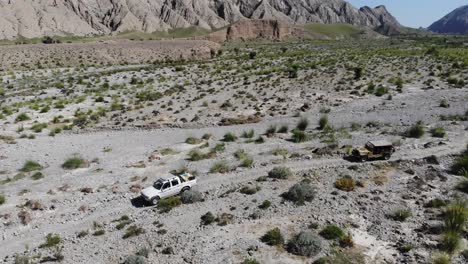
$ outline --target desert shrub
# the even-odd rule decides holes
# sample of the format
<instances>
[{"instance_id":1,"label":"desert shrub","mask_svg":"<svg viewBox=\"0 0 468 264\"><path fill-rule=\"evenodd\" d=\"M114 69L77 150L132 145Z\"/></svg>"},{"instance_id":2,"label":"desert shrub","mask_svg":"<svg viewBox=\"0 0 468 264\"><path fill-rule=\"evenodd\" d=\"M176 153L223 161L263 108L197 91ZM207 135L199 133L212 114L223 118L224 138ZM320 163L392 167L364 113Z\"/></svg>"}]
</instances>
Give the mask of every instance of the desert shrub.
<instances>
[{"instance_id":1,"label":"desert shrub","mask_svg":"<svg viewBox=\"0 0 468 264\"><path fill-rule=\"evenodd\" d=\"M262 144L266 141L265 140L262 136L258 136L258 137L259 138L255 139L254 143L255 141L255 144Z\"/></svg>"},{"instance_id":2,"label":"desert shrub","mask_svg":"<svg viewBox=\"0 0 468 264\"><path fill-rule=\"evenodd\" d=\"M237 136L234 134L230 132L229 132L225 134L223 138L223 141L226 142L235 142L237 140Z\"/></svg>"},{"instance_id":3,"label":"desert shrub","mask_svg":"<svg viewBox=\"0 0 468 264\"><path fill-rule=\"evenodd\" d=\"M349 233L340 238L339 243L341 247L345 248L349 248L354 247L354 241L352 235Z\"/></svg>"},{"instance_id":4,"label":"desert shrub","mask_svg":"<svg viewBox=\"0 0 468 264\"><path fill-rule=\"evenodd\" d=\"M309 123L308 119L304 118L301 118L296 126L296 129L301 131L305 131L307 128L309 124Z\"/></svg>"},{"instance_id":5,"label":"desert shrub","mask_svg":"<svg viewBox=\"0 0 468 264\"><path fill-rule=\"evenodd\" d=\"M230 171L230 169L229 164L225 161L218 161L220 162L216 162L210 169L210 173L226 173Z\"/></svg>"},{"instance_id":6,"label":"desert shrub","mask_svg":"<svg viewBox=\"0 0 468 264\"><path fill-rule=\"evenodd\" d=\"M246 259L241 263L246 264L260 264L260 262L256 261L258 260L247 258L249 259Z\"/></svg>"},{"instance_id":7,"label":"desert shrub","mask_svg":"<svg viewBox=\"0 0 468 264\"><path fill-rule=\"evenodd\" d=\"M202 193L199 192L194 190L189 190L182 192L181 196L180 194L181 202L184 204L189 204L203 201L203 197Z\"/></svg>"},{"instance_id":8,"label":"desert shrub","mask_svg":"<svg viewBox=\"0 0 468 264\"><path fill-rule=\"evenodd\" d=\"M223 143L218 143L216 146L211 149L211 153L215 153L224 152L225 150L225 144Z\"/></svg>"},{"instance_id":9,"label":"desert shrub","mask_svg":"<svg viewBox=\"0 0 468 264\"><path fill-rule=\"evenodd\" d=\"M163 199L158 202L157 207L162 213L166 213L173 209L174 208L182 204L181 198L177 196L172 196L174 197L170 197Z\"/></svg>"},{"instance_id":10,"label":"desert shrub","mask_svg":"<svg viewBox=\"0 0 468 264\"><path fill-rule=\"evenodd\" d=\"M329 124L329 121L327 116L325 115L326 116L322 116L319 120L318 125L320 126L318 126L320 130L322 130L326 128Z\"/></svg>"},{"instance_id":11,"label":"desert shrub","mask_svg":"<svg viewBox=\"0 0 468 264\"><path fill-rule=\"evenodd\" d=\"M349 191L353 191L355 189L356 183L354 179L346 177L345 177L338 179L335 183L335 187L341 190L349 192Z\"/></svg>"},{"instance_id":12,"label":"desert shrub","mask_svg":"<svg viewBox=\"0 0 468 264\"><path fill-rule=\"evenodd\" d=\"M39 180L43 178L44 178L44 177L43 173L39 172L36 172L30 177L34 180Z\"/></svg>"},{"instance_id":13,"label":"desert shrub","mask_svg":"<svg viewBox=\"0 0 468 264\"><path fill-rule=\"evenodd\" d=\"M277 127L274 125L270 125L272 126L269 126L265 132L265 135L271 136L275 134L277 131Z\"/></svg>"},{"instance_id":14,"label":"desert shrub","mask_svg":"<svg viewBox=\"0 0 468 264\"><path fill-rule=\"evenodd\" d=\"M19 170L22 172L28 172L40 170L43 168L40 164L34 161L30 160L29 160L27 161L26 161L22 168Z\"/></svg>"},{"instance_id":15,"label":"desert shrub","mask_svg":"<svg viewBox=\"0 0 468 264\"><path fill-rule=\"evenodd\" d=\"M406 136L412 138L421 138L425 133L425 131L422 122L417 122L416 124L409 128L406 132Z\"/></svg>"},{"instance_id":16,"label":"desert shrub","mask_svg":"<svg viewBox=\"0 0 468 264\"><path fill-rule=\"evenodd\" d=\"M446 132L444 128L442 127L436 127L431 130L431 135L434 137L443 138L446 134Z\"/></svg>"},{"instance_id":17,"label":"desert shrub","mask_svg":"<svg viewBox=\"0 0 468 264\"><path fill-rule=\"evenodd\" d=\"M375 93L374 94L379 97L383 96L384 94L388 93L388 88L384 86L380 85L379 85L375 91Z\"/></svg>"},{"instance_id":18,"label":"desert shrub","mask_svg":"<svg viewBox=\"0 0 468 264\"><path fill-rule=\"evenodd\" d=\"M289 240L287 246L287 251L293 254L303 256L311 257L317 255L321 250L321 241L319 237L314 234L310 232L306 231L307 232L302 232L298 234Z\"/></svg>"},{"instance_id":19,"label":"desert shrub","mask_svg":"<svg viewBox=\"0 0 468 264\"><path fill-rule=\"evenodd\" d=\"M451 167L451 171L456 174L459 175L463 175L468 174L468 149L467 147L467 151L457 158Z\"/></svg>"},{"instance_id":20,"label":"desert shrub","mask_svg":"<svg viewBox=\"0 0 468 264\"><path fill-rule=\"evenodd\" d=\"M271 206L271 202L268 200L264 200L263 203L258 206L260 209L267 209Z\"/></svg>"},{"instance_id":21,"label":"desert shrub","mask_svg":"<svg viewBox=\"0 0 468 264\"><path fill-rule=\"evenodd\" d=\"M293 141L295 143L302 143L308 141L309 139L308 135L303 131L295 129L295 130L292 131L292 136L291 141Z\"/></svg>"},{"instance_id":22,"label":"desert shrub","mask_svg":"<svg viewBox=\"0 0 468 264\"><path fill-rule=\"evenodd\" d=\"M281 196L285 199L293 202L298 205L302 205L307 201L311 201L315 198L316 192L315 188L309 183L310 182L305 180L303 181L298 183L294 185L285 193Z\"/></svg>"},{"instance_id":23,"label":"desert shrub","mask_svg":"<svg viewBox=\"0 0 468 264\"><path fill-rule=\"evenodd\" d=\"M75 156L68 159L62 164L62 168L64 169L71 170L81 168L85 166L86 162L84 159L79 156Z\"/></svg>"},{"instance_id":24,"label":"desert shrub","mask_svg":"<svg viewBox=\"0 0 468 264\"><path fill-rule=\"evenodd\" d=\"M268 172L268 177L278 179L286 179L293 176L293 174L291 170L287 167L274 167L273 169Z\"/></svg>"},{"instance_id":25,"label":"desert shrub","mask_svg":"<svg viewBox=\"0 0 468 264\"><path fill-rule=\"evenodd\" d=\"M261 241L267 244L268 245L273 246L280 245L284 244L284 238L279 228L277 227L267 231L267 233L261 237Z\"/></svg>"},{"instance_id":26,"label":"desert shrub","mask_svg":"<svg viewBox=\"0 0 468 264\"><path fill-rule=\"evenodd\" d=\"M441 242L440 243L440 249L450 254L452 254L457 250L460 248L461 240L460 236L457 232L449 231L443 233Z\"/></svg>"},{"instance_id":27,"label":"desert shrub","mask_svg":"<svg viewBox=\"0 0 468 264\"><path fill-rule=\"evenodd\" d=\"M408 209L404 208L402 209L398 209L392 212L390 215L391 218L396 221L403 222L408 218L412 216L412 212Z\"/></svg>"},{"instance_id":28,"label":"desert shrub","mask_svg":"<svg viewBox=\"0 0 468 264\"><path fill-rule=\"evenodd\" d=\"M356 67L354 68L353 69L354 75L354 79L357 80L358 80L362 77L364 69L361 67Z\"/></svg>"},{"instance_id":29,"label":"desert shrub","mask_svg":"<svg viewBox=\"0 0 468 264\"><path fill-rule=\"evenodd\" d=\"M26 113L22 113L20 114L16 117L15 121L18 122L26 121L31 119Z\"/></svg>"},{"instance_id":30,"label":"desert shrub","mask_svg":"<svg viewBox=\"0 0 468 264\"><path fill-rule=\"evenodd\" d=\"M236 159L241 160L247 157L248 157L248 155L245 151L244 149L239 149L235 152L234 153L234 157L235 155Z\"/></svg>"},{"instance_id":31,"label":"desert shrub","mask_svg":"<svg viewBox=\"0 0 468 264\"><path fill-rule=\"evenodd\" d=\"M219 226L224 226L228 224L232 223L233 219L234 219L234 215L227 213L222 213L220 216L215 219Z\"/></svg>"},{"instance_id":32,"label":"desert shrub","mask_svg":"<svg viewBox=\"0 0 468 264\"><path fill-rule=\"evenodd\" d=\"M432 208L439 208L443 207L447 205L447 201L437 198L433 199L432 199L425 204L425 207Z\"/></svg>"},{"instance_id":33,"label":"desert shrub","mask_svg":"<svg viewBox=\"0 0 468 264\"><path fill-rule=\"evenodd\" d=\"M466 180L463 180L457 184L456 188L460 191L465 192L463 193L468 193L468 179L464 179Z\"/></svg>"},{"instance_id":34,"label":"desert shrub","mask_svg":"<svg viewBox=\"0 0 468 264\"><path fill-rule=\"evenodd\" d=\"M456 201L449 205L447 207L444 213L444 227L445 231L458 232L462 232L466 224L468 216L468 210L466 206L466 201L463 201L459 200L461 201Z\"/></svg>"},{"instance_id":35,"label":"desert shrub","mask_svg":"<svg viewBox=\"0 0 468 264\"><path fill-rule=\"evenodd\" d=\"M133 225L127 228L125 233L122 238L125 239L132 237L137 236L141 234L145 233L145 230L142 228L135 225Z\"/></svg>"},{"instance_id":36,"label":"desert shrub","mask_svg":"<svg viewBox=\"0 0 468 264\"><path fill-rule=\"evenodd\" d=\"M78 239L79 238L81 238L86 236L90 233L86 230L83 230L81 231L77 234Z\"/></svg>"},{"instance_id":37,"label":"desert shrub","mask_svg":"<svg viewBox=\"0 0 468 264\"><path fill-rule=\"evenodd\" d=\"M201 216L201 224L204 225L208 225L214 222L215 222L216 217L215 219L215 217L211 212L207 212L207 213Z\"/></svg>"},{"instance_id":38,"label":"desert shrub","mask_svg":"<svg viewBox=\"0 0 468 264\"><path fill-rule=\"evenodd\" d=\"M198 144L202 142L200 139L193 137L188 137L185 141L185 143L189 144L193 144L194 145Z\"/></svg>"},{"instance_id":39,"label":"desert shrub","mask_svg":"<svg viewBox=\"0 0 468 264\"><path fill-rule=\"evenodd\" d=\"M337 226L333 225L329 225L325 227L320 233L321 236L328 240L332 240L339 239L343 238L345 236L345 232L340 228Z\"/></svg>"},{"instance_id":40,"label":"desert shrub","mask_svg":"<svg viewBox=\"0 0 468 264\"><path fill-rule=\"evenodd\" d=\"M451 263L451 259L449 255L443 253L439 253L434 256L433 257L432 264L449 264Z\"/></svg>"},{"instance_id":41,"label":"desert shrub","mask_svg":"<svg viewBox=\"0 0 468 264\"><path fill-rule=\"evenodd\" d=\"M255 133L253 129L252 130L246 131L244 131L241 135L242 138L246 138L250 139L254 137Z\"/></svg>"},{"instance_id":42,"label":"desert shrub","mask_svg":"<svg viewBox=\"0 0 468 264\"><path fill-rule=\"evenodd\" d=\"M131 256L129 256L125 259L124 264L145 264L146 262L145 258L143 256L133 255Z\"/></svg>"},{"instance_id":43,"label":"desert shrub","mask_svg":"<svg viewBox=\"0 0 468 264\"><path fill-rule=\"evenodd\" d=\"M252 195L256 193L259 189L259 187L251 185L246 185L248 186L243 186L239 191L240 193L248 195Z\"/></svg>"},{"instance_id":44,"label":"desert shrub","mask_svg":"<svg viewBox=\"0 0 468 264\"><path fill-rule=\"evenodd\" d=\"M6 199L4 195L2 194L0 194L0 205L3 205L6 201Z\"/></svg>"},{"instance_id":45,"label":"desert shrub","mask_svg":"<svg viewBox=\"0 0 468 264\"><path fill-rule=\"evenodd\" d=\"M278 133L279 133L283 134L288 132L289 129L287 125L283 125L278 129Z\"/></svg>"},{"instance_id":46,"label":"desert shrub","mask_svg":"<svg viewBox=\"0 0 468 264\"><path fill-rule=\"evenodd\" d=\"M188 154L190 162L191 161L197 161L202 160L207 158L207 155L203 153L200 150L196 149L192 149Z\"/></svg>"},{"instance_id":47,"label":"desert shrub","mask_svg":"<svg viewBox=\"0 0 468 264\"><path fill-rule=\"evenodd\" d=\"M440 102L439 107L447 108L450 107L450 106L447 100L446 99L442 99Z\"/></svg>"},{"instance_id":48,"label":"desert shrub","mask_svg":"<svg viewBox=\"0 0 468 264\"><path fill-rule=\"evenodd\" d=\"M243 158L240 165L241 167L250 168L253 166L254 162L253 158L249 156L246 156L248 157Z\"/></svg>"},{"instance_id":49,"label":"desert shrub","mask_svg":"<svg viewBox=\"0 0 468 264\"><path fill-rule=\"evenodd\" d=\"M93 236L101 236L105 234L105 230L101 229L96 230L93 234Z\"/></svg>"},{"instance_id":50,"label":"desert shrub","mask_svg":"<svg viewBox=\"0 0 468 264\"><path fill-rule=\"evenodd\" d=\"M56 246L61 242L61 239L59 235L58 234L50 233L46 236L46 241L39 247L44 248L48 248Z\"/></svg>"}]
</instances>

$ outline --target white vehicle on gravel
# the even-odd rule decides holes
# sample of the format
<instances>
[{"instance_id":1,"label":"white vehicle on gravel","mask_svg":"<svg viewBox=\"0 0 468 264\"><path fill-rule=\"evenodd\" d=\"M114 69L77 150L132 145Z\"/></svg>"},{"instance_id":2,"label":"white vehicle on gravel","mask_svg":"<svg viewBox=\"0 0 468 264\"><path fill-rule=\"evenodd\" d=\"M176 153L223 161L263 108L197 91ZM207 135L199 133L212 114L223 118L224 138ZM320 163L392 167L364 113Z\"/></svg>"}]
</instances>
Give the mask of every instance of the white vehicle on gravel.
<instances>
[{"instance_id":1,"label":"white vehicle on gravel","mask_svg":"<svg viewBox=\"0 0 468 264\"><path fill-rule=\"evenodd\" d=\"M162 199L180 194L181 193L190 189L197 184L196 177L188 173L185 173L177 176L173 175L168 175L164 177L160 178L151 186L146 188L141 191L141 195L146 201L156 205L160 199Z\"/></svg>"}]
</instances>

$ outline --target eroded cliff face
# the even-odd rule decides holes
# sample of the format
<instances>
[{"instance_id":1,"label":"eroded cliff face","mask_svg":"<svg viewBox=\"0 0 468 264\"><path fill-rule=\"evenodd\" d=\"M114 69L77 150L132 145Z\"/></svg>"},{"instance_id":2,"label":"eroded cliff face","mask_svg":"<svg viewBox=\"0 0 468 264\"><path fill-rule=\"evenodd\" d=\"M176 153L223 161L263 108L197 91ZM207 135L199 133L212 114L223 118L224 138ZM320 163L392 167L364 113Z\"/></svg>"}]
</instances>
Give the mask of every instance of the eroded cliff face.
<instances>
[{"instance_id":1,"label":"eroded cliff face","mask_svg":"<svg viewBox=\"0 0 468 264\"><path fill-rule=\"evenodd\" d=\"M209 29L218 29L244 19L254 19L277 20L287 23L300 24L313 22L318 23L346 23L374 28L389 26L400 26L395 18L389 14L385 7L380 6L374 9L366 7L357 9L345 1L341 0L175 0L155 0L149 1L133 0L15 0L10 2L6 0L0 0L0 39L11 39L20 36L31 38L47 35L61 35L65 34L82 35L104 34L134 30L147 32L162 31L177 28L184 28L192 26L197 26Z\"/></svg>"}]
</instances>

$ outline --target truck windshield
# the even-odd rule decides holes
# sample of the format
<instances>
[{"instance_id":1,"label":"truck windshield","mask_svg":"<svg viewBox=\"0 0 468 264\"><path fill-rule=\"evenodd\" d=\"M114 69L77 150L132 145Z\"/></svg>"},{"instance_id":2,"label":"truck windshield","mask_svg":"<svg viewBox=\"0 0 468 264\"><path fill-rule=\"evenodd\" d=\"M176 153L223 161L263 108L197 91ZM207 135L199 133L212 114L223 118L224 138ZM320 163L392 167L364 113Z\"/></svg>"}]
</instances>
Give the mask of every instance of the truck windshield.
<instances>
[{"instance_id":1,"label":"truck windshield","mask_svg":"<svg viewBox=\"0 0 468 264\"><path fill-rule=\"evenodd\" d=\"M163 182L162 180L158 180L154 183L153 187L158 190L161 190L162 184L163 186Z\"/></svg>"}]
</instances>

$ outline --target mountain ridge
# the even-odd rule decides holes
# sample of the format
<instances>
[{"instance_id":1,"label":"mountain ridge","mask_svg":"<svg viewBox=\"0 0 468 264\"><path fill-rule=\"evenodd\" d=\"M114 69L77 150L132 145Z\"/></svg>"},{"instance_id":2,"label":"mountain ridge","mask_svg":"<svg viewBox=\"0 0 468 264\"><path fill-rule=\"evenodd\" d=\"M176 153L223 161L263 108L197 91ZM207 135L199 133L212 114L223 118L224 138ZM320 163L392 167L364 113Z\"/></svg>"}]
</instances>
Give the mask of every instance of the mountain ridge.
<instances>
[{"instance_id":1,"label":"mountain ridge","mask_svg":"<svg viewBox=\"0 0 468 264\"><path fill-rule=\"evenodd\" d=\"M346 1L340 0L261 0L257 2L249 0L156 0L150 1L128 0L65 0L61 1L47 0L17 0L11 3L6 0L0 0L0 39L13 39L19 37L33 38L48 35L64 35L69 34L81 36L108 34L129 31L153 32L195 26L212 30L222 28L243 19L256 19L277 20L293 24L320 23L328 24L335 23L345 23L366 27L377 30L385 34L396 32L401 25L388 11L384 6L356 8Z\"/></svg>"},{"instance_id":2,"label":"mountain ridge","mask_svg":"<svg viewBox=\"0 0 468 264\"><path fill-rule=\"evenodd\" d=\"M463 34L468 34L468 5L464 5L454 10L439 20L433 23L428 29L434 32L439 33L445 33L450 34L448 33Z\"/></svg>"}]
</instances>

